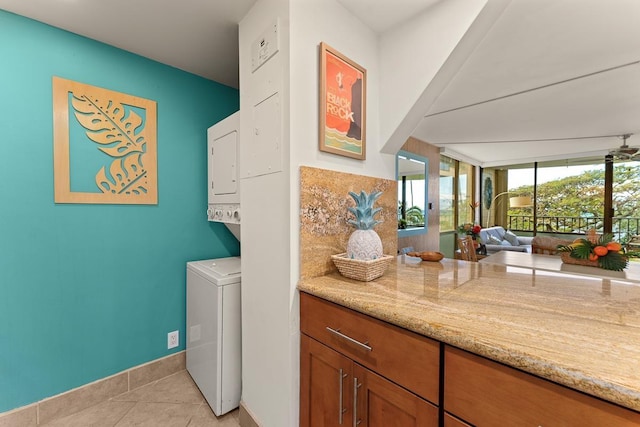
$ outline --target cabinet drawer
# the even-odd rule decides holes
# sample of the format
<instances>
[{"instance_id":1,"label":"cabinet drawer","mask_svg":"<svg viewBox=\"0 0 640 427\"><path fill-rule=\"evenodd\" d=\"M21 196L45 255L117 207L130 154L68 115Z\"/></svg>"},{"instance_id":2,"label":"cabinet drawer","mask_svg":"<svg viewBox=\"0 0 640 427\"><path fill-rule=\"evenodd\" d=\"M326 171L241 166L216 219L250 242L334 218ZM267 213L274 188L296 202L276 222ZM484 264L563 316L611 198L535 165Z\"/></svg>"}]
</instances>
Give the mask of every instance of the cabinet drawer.
<instances>
[{"instance_id":1,"label":"cabinet drawer","mask_svg":"<svg viewBox=\"0 0 640 427\"><path fill-rule=\"evenodd\" d=\"M479 426L503 425L562 426L600 427L605 426L629 427L640 425L640 413L634 412L534 376L452 347L445 346L444 409L470 423Z\"/></svg>"},{"instance_id":2,"label":"cabinet drawer","mask_svg":"<svg viewBox=\"0 0 640 427\"><path fill-rule=\"evenodd\" d=\"M345 355L355 361L436 404L439 402L439 368L440 346L438 342L310 295L305 293L300 293L301 331Z\"/></svg>"}]
</instances>

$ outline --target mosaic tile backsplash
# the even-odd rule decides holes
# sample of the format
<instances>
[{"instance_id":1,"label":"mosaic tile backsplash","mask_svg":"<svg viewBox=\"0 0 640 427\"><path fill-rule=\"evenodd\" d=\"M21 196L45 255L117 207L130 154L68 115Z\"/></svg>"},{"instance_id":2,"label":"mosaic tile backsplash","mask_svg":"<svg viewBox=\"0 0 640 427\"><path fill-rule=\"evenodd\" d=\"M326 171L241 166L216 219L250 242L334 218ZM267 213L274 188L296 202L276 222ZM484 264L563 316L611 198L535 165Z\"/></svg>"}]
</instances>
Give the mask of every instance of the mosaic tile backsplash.
<instances>
[{"instance_id":1,"label":"mosaic tile backsplash","mask_svg":"<svg viewBox=\"0 0 640 427\"><path fill-rule=\"evenodd\" d=\"M337 271L331 259L331 255L345 252L348 239L354 229L347 221L353 217L346 207L355 206L355 202L349 195L349 190L358 193L363 190L368 193L375 191L384 192L373 206L383 208L374 218L383 221L374 228L383 242L384 254L395 255L397 251L397 181L302 166L300 170L300 233L301 263L300 274L302 279L320 276Z\"/></svg>"}]
</instances>

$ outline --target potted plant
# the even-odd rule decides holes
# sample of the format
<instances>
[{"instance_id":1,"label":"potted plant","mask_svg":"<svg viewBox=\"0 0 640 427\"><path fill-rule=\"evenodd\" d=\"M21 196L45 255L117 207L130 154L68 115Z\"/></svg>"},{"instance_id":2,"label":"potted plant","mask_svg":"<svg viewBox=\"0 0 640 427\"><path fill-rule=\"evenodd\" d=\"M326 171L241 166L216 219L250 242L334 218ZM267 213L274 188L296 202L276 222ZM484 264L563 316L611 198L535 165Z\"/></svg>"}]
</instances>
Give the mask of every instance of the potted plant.
<instances>
[{"instance_id":1,"label":"potted plant","mask_svg":"<svg viewBox=\"0 0 640 427\"><path fill-rule=\"evenodd\" d=\"M482 229L480 225L476 224L469 223L465 223L458 226L457 231L458 235L462 236L465 235L471 235L475 241L477 239L481 230Z\"/></svg>"}]
</instances>

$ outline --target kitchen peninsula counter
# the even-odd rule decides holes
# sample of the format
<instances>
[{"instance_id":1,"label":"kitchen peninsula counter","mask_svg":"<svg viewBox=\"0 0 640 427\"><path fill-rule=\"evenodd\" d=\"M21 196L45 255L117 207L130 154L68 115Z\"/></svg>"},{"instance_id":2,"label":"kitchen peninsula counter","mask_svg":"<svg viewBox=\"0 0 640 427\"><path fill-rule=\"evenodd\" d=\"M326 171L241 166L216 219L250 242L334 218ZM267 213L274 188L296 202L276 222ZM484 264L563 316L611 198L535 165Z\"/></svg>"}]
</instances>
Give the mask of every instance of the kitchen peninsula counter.
<instances>
[{"instance_id":1,"label":"kitchen peninsula counter","mask_svg":"<svg viewBox=\"0 0 640 427\"><path fill-rule=\"evenodd\" d=\"M400 257L383 276L371 282L361 282L345 278L338 273L302 280L298 285L299 290L408 330L634 410L640 412L640 285L628 282L519 268L446 259L436 263L424 262L417 265L405 265Z\"/></svg>"}]
</instances>

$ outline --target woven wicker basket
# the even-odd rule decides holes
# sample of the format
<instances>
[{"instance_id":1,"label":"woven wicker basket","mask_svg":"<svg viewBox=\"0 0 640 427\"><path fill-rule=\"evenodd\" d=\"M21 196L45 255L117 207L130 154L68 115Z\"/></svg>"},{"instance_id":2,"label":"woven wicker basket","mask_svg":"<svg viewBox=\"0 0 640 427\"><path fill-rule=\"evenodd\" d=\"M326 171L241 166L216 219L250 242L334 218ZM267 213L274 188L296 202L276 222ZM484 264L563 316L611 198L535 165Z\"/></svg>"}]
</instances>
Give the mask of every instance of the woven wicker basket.
<instances>
[{"instance_id":1,"label":"woven wicker basket","mask_svg":"<svg viewBox=\"0 0 640 427\"><path fill-rule=\"evenodd\" d=\"M383 275L390 263L395 257L390 255L384 255L380 258L373 260L359 260L347 258L345 253L332 255L331 258L341 274L346 277L357 280L367 282L375 279Z\"/></svg>"},{"instance_id":2,"label":"woven wicker basket","mask_svg":"<svg viewBox=\"0 0 640 427\"><path fill-rule=\"evenodd\" d=\"M601 268L598 263L598 261L591 261L587 259L579 259L571 257L569 252L562 252L561 254L561 258L563 262L563 263L570 264L586 266Z\"/></svg>"}]
</instances>

